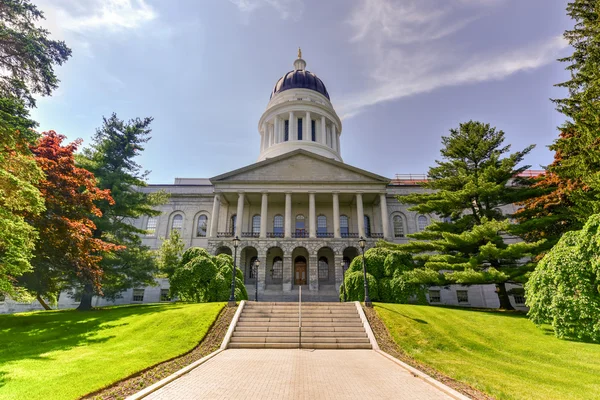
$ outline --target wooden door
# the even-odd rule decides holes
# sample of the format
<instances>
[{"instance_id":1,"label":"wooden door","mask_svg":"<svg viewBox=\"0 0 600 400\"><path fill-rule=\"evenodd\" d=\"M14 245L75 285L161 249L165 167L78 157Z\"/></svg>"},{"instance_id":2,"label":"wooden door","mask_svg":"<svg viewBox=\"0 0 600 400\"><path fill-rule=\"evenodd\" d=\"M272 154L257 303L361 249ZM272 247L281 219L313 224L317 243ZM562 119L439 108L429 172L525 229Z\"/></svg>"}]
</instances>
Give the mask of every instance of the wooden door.
<instances>
[{"instance_id":1,"label":"wooden door","mask_svg":"<svg viewBox=\"0 0 600 400\"><path fill-rule=\"evenodd\" d=\"M295 280L294 284L297 285L306 285L307 279L307 267L306 263L301 261L297 261L295 264Z\"/></svg>"}]
</instances>

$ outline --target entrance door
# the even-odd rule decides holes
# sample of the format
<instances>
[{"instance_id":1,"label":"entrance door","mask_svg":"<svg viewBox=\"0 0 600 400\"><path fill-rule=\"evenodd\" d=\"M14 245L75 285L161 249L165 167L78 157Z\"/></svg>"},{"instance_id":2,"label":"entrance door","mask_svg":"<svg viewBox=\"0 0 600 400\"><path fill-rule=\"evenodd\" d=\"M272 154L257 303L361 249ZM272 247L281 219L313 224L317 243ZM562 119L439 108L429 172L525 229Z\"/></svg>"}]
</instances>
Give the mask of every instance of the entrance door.
<instances>
[{"instance_id":1,"label":"entrance door","mask_svg":"<svg viewBox=\"0 0 600 400\"><path fill-rule=\"evenodd\" d=\"M302 257L298 257L295 261L295 275L294 284L297 285L306 285L307 283L307 267L306 260Z\"/></svg>"}]
</instances>

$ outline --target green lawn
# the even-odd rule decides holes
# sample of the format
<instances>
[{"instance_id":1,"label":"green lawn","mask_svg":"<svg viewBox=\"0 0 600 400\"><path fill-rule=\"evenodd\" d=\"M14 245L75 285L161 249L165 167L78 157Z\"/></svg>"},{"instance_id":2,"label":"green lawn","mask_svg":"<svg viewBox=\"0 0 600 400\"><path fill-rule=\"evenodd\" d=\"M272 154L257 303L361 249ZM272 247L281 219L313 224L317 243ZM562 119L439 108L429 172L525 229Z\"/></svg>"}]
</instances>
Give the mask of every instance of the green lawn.
<instances>
[{"instance_id":1,"label":"green lawn","mask_svg":"<svg viewBox=\"0 0 600 400\"><path fill-rule=\"evenodd\" d=\"M396 343L410 356L457 380L462 381L499 399L600 399L600 345L596 344L558 340L548 328L540 329L528 320L525 315L492 311L480 311L438 307L392 304L376 304L375 309L389 330Z\"/></svg>"},{"instance_id":2,"label":"green lawn","mask_svg":"<svg viewBox=\"0 0 600 400\"><path fill-rule=\"evenodd\" d=\"M157 363L184 353L195 347L204 336L225 303L193 304L180 304L174 303L109 307L87 312L67 311L48 311L10 315L0 315L0 399L74 399L101 388Z\"/></svg>"}]
</instances>

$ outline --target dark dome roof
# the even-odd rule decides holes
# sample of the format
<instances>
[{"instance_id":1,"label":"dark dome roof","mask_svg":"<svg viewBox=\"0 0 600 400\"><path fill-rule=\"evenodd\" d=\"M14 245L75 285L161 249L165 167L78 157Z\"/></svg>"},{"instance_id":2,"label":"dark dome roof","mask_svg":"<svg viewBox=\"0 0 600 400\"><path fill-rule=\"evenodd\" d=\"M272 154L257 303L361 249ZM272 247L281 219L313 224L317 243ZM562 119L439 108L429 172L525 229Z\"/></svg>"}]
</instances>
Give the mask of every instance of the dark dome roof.
<instances>
[{"instance_id":1,"label":"dark dome roof","mask_svg":"<svg viewBox=\"0 0 600 400\"><path fill-rule=\"evenodd\" d=\"M323 95L330 100L330 98L324 83L312 72L305 70L296 69L287 73L281 78L277 82L272 92L271 97L275 94L291 89L306 89L313 90Z\"/></svg>"}]
</instances>

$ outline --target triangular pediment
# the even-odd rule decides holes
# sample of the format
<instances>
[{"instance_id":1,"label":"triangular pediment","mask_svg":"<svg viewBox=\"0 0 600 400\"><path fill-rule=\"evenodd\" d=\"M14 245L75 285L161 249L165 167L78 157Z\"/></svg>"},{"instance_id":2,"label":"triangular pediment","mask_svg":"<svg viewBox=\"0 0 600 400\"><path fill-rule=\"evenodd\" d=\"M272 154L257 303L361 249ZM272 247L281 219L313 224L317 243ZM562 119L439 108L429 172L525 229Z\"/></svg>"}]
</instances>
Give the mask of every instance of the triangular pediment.
<instances>
[{"instance_id":1,"label":"triangular pediment","mask_svg":"<svg viewBox=\"0 0 600 400\"><path fill-rule=\"evenodd\" d=\"M387 184L391 181L386 178L332 159L315 154L305 150L300 149L229 172L210 179L212 183L227 182L232 183L249 182L314 183L353 183L376 184Z\"/></svg>"}]
</instances>

